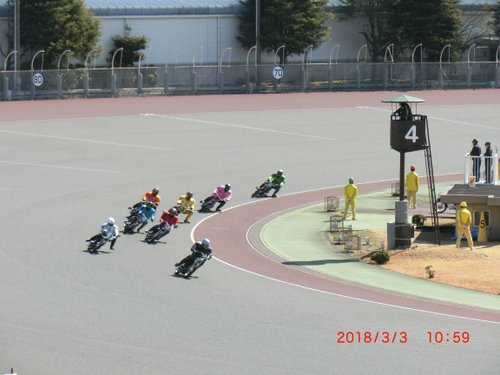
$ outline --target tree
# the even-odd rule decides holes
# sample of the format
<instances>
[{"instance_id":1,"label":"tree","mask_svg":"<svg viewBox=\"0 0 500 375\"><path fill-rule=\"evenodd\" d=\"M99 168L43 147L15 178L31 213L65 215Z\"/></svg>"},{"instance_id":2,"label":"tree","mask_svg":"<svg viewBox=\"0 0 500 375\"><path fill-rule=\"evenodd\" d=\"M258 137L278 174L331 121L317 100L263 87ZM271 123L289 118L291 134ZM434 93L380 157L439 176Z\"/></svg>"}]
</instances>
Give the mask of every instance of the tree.
<instances>
[{"instance_id":1,"label":"tree","mask_svg":"<svg viewBox=\"0 0 500 375\"><path fill-rule=\"evenodd\" d=\"M46 65L54 67L57 60L64 50L70 49L72 56L76 57L83 61L91 50L97 47L98 40L101 34L98 20L85 5L84 0L21 0L20 5L20 12L21 44L24 56L29 56L39 50L45 50L45 59Z\"/></svg>"},{"instance_id":2,"label":"tree","mask_svg":"<svg viewBox=\"0 0 500 375\"><path fill-rule=\"evenodd\" d=\"M366 19L366 23L361 23L361 33L365 38L372 62L378 62L384 54L388 45L395 42L393 33L390 26L391 6L394 1L390 0L340 0L340 10L345 12L349 17L362 16Z\"/></svg>"},{"instance_id":3,"label":"tree","mask_svg":"<svg viewBox=\"0 0 500 375\"><path fill-rule=\"evenodd\" d=\"M493 11L491 23L491 26L493 30L494 35L498 38L500 38L500 0L497 0L496 4L492 5L491 7L491 11Z\"/></svg>"},{"instance_id":4,"label":"tree","mask_svg":"<svg viewBox=\"0 0 500 375\"><path fill-rule=\"evenodd\" d=\"M442 50L446 45L450 45L451 58L455 59L462 55L464 47L461 19L461 12L458 7L460 0L396 0L393 6L391 19L393 27L398 35L398 44L411 48L423 42L423 48L427 57L431 61L438 61Z\"/></svg>"},{"instance_id":5,"label":"tree","mask_svg":"<svg viewBox=\"0 0 500 375\"><path fill-rule=\"evenodd\" d=\"M296 54L302 54L306 48L310 47L314 48L322 44L330 29L325 24L327 20L333 16L326 8L327 0L262 0L260 3L261 7L260 28L260 49L270 53L276 51L281 45L285 45L285 61L280 57L280 62L285 63L287 57ZM249 48L255 45L256 10L256 0L240 0L242 9L238 16L240 22L238 40L243 47Z\"/></svg>"},{"instance_id":6,"label":"tree","mask_svg":"<svg viewBox=\"0 0 500 375\"><path fill-rule=\"evenodd\" d=\"M123 48L123 54L121 57L121 67L130 67L134 65L134 61L138 61L141 57L140 50L144 50L147 48L148 38L143 35L136 36L130 35L131 29L129 25L125 24L124 29L124 36L116 35L112 39L114 46L109 53L108 62L111 62L113 55L118 48Z\"/></svg>"}]
</instances>

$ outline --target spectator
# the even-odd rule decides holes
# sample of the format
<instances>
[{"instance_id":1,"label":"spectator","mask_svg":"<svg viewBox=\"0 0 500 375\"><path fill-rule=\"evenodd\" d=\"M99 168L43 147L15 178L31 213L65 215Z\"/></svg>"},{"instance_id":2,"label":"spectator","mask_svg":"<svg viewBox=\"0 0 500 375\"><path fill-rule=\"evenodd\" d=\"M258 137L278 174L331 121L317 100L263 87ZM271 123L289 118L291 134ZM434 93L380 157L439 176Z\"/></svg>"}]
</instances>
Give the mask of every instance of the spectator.
<instances>
[{"instance_id":1,"label":"spectator","mask_svg":"<svg viewBox=\"0 0 500 375\"><path fill-rule=\"evenodd\" d=\"M481 164L481 149L478 145L478 140L473 138L472 143L473 146L470 152L470 155L472 158L473 174L475 178L475 182L480 182Z\"/></svg>"}]
</instances>

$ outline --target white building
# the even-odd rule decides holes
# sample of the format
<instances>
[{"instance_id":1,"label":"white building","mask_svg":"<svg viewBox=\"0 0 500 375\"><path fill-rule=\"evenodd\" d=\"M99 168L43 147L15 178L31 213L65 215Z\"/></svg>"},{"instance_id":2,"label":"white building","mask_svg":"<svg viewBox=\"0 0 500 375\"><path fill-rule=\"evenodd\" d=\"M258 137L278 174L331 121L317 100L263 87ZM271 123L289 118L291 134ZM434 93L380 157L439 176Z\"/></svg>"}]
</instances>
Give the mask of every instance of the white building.
<instances>
[{"instance_id":1,"label":"white building","mask_svg":"<svg viewBox=\"0 0 500 375\"><path fill-rule=\"evenodd\" d=\"M148 49L144 52L145 58L142 64L175 64L184 65L215 64L219 61L221 54L226 48L231 47L230 63L241 64L246 62L247 50L241 47L236 38L238 31L238 21L236 14L240 6L238 0L84 0L92 12L101 20L102 36L100 42L104 50L95 64L106 66L106 60L112 47L112 37L116 35L124 35L125 29L129 26L131 35L144 35L149 38ZM351 20L337 17L327 22L331 29L329 36L321 46L313 51L310 57L314 61L327 61L332 56L341 60L354 60L365 41L359 30L360 19ZM5 0L0 0L0 41L2 45L2 52L6 54L6 32L7 24ZM497 0L463 0L462 4L494 4ZM262 63L273 63L274 55L262 54ZM302 56L290 56L289 62L301 61ZM330 0L330 5L337 5L339 0ZM4 56L0 56L0 63L3 68ZM484 12L480 17L489 18Z\"/></svg>"}]
</instances>

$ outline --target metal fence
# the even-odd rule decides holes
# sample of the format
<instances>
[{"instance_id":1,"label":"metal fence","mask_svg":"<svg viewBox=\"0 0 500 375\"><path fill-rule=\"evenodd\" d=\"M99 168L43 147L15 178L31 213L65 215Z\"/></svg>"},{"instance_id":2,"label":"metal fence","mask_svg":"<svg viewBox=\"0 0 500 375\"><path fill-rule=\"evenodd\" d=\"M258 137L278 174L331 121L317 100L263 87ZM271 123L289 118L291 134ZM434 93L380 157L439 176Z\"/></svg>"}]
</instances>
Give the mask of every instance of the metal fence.
<instances>
[{"instance_id":1,"label":"metal fence","mask_svg":"<svg viewBox=\"0 0 500 375\"><path fill-rule=\"evenodd\" d=\"M219 93L252 93L285 92L388 90L403 90L469 88L500 88L500 64L492 62L457 63L337 63L286 64L281 66L283 75L279 80L273 77L274 65L236 65L164 66L132 68L94 68L84 69L29 71L0 71L2 89L0 93L0 100L24 100L58 98L83 98L131 96L144 95L185 95Z\"/></svg>"}]
</instances>

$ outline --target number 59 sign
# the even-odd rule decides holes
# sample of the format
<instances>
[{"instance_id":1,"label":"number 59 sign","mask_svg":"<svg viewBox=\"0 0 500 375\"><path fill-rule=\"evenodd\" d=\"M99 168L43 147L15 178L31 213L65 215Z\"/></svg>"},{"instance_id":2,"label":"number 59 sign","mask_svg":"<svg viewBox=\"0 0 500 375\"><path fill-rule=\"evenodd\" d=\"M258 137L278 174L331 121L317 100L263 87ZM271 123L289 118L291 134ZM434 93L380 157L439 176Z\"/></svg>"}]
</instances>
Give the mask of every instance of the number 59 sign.
<instances>
[{"instance_id":1,"label":"number 59 sign","mask_svg":"<svg viewBox=\"0 0 500 375\"><path fill-rule=\"evenodd\" d=\"M425 119L422 115L421 119L408 121L400 120L391 120L390 144L392 149L399 151L408 152L420 150L424 149L428 147L425 120Z\"/></svg>"}]
</instances>

